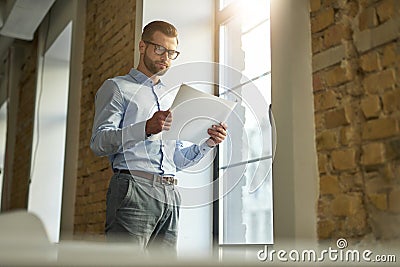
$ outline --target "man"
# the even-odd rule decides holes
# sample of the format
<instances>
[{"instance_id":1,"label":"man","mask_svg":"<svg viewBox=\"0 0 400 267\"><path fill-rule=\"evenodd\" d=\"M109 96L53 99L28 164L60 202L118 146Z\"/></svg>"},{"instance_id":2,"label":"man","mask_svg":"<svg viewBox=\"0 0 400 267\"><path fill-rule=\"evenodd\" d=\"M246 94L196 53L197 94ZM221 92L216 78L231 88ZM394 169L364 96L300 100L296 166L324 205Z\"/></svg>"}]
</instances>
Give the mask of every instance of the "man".
<instances>
[{"instance_id":1,"label":"man","mask_svg":"<svg viewBox=\"0 0 400 267\"><path fill-rule=\"evenodd\" d=\"M166 73L172 62L180 54L177 50L178 41L176 28L167 22L159 21L154 21L145 26L139 46L140 57L137 69L133 69L126 75L106 80L96 94L95 107L95 115L90 146L96 155L109 157L114 173L110 181L107 197L106 226L105 231L108 239L130 241L145 250L156 245L175 250L177 238L180 196L175 187L176 181L175 176L177 170L189 167L197 163L214 147L223 141L226 136L226 124L213 125L208 131L210 138L202 144L183 147L181 141L165 140L157 140L153 135L170 129L173 118L169 109L173 101L159 78Z\"/></svg>"}]
</instances>

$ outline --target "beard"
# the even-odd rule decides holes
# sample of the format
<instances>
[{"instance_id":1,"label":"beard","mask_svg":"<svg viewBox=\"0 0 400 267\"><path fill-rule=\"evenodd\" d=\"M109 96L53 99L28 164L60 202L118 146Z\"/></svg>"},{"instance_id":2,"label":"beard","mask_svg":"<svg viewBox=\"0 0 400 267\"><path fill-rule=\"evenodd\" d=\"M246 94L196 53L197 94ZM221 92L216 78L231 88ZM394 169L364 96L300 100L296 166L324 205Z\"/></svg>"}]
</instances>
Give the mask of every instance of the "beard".
<instances>
[{"instance_id":1,"label":"beard","mask_svg":"<svg viewBox=\"0 0 400 267\"><path fill-rule=\"evenodd\" d=\"M145 53L144 56L144 64L149 71L154 75L161 76L165 74L168 70L168 66L164 69L160 70L157 66L156 64L159 63L167 64L166 62L160 61L152 61L147 55L147 53Z\"/></svg>"}]
</instances>

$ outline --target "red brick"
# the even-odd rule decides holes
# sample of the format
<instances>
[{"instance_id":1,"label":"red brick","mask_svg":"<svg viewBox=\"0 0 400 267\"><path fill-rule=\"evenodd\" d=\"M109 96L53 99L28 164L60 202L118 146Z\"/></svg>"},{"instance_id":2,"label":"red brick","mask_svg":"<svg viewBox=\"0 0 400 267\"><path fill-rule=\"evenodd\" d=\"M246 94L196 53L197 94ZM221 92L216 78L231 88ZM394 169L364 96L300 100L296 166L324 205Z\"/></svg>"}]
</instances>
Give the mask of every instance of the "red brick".
<instances>
[{"instance_id":1,"label":"red brick","mask_svg":"<svg viewBox=\"0 0 400 267\"><path fill-rule=\"evenodd\" d=\"M359 5L357 1L348 1L346 2L342 2L344 3L345 13L352 19L354 19L357 15L359 12Z\"/></svg>"},{"instance_id":2,"label":"red brick","mask_svg":"<svg viewBox=\"0 0 400 267\"><path fill-rule=\"evenodd\" d=\"M325 88L324 87L324 86L322 78L320 73L317 73L313 74L313 90L315 91L319 91Z\"/></svg>"},{"instance_id":3,"label":"red brick","mask_svg":"<svg viewBox=\"0 0 400 267\"><path fill-rule=\"evenodd\" d=\"M77 187L76 207L80 207L78 211L86 216L77 217L75 224L75 232L89 232L93 234L102 234L104 230L106 188L112 173L107 159L95 157L91 151L87 143L90 138L93 118L93 107L94 95L105 79L117 75L126 74L133 66L134 53L136 45L133 41L135 26L135 0L117 0L115 1L88 1L86 26L85 53L83 64L82 92L79 155L78 162L78 181L82 181Z\"/></svg>"},{"instance_id":4,"label":"red brick","mask_svg":"<svg viewBox=\"0 0 400 267\"><path fill-rule=\"evenodd\" d=\"M366 96L361 102L361 108L362 110L364 115L367 119L374 118L378 117L381 111L381 105L379 96L375 95L369 95L371 96Z\"/></svg>"},{"instance_id":5,"label":"red brick","mask_svg":"<svg viewBox=\"0 0 400 267\"><path fill-rule=\"evenodd\" d=\"M359 142L360 138L359 132L353 126L349 126L347 127L343 127L340 131L340 141L342 145L346 145L345 146L350 144Z\"/></svg>"},{"instance_id":6,"label":"red brick","mask_svg":"<svg viewBox=\"0 0 400 267\"><path fill-rule=\"evenodd\" d=\"M323 130L325 128L324 117L322 113L315 113L314 116L315 127L317 131Z\"/></svg>"},{"instance_id":7,"label":"red brick","mask_svg":"<svg viewBox=\"0 0 400 267\"><path fill-rule=\"evenodd\" d=\"M314 96L314 100L315 110L317 111L329 109L335 107L337 104L337 95L331 90L324 92L315 94Z\"/></svg>"},{"instance_id":8,"label":"red brick","mask_svg":"<svg viewBox=\"0 0 400 267\"><path fill-rule=\"evenodd\" d=\"M363 191L364 187L364 181L362 176L360 172L356 173L346 173L344 172L340 174L339 178L339 182L341 190L345 193L350 192L356 192Z\"/></svg>"},{"instance_id":9,"label":"red brick","mask_svg":"<svg viewBox=\"0 0 400 267\"><path fill-rule=\"evenodd\" d=\"M328 158L326 154L318 153L318 167L319 173L326 173L328 169Z\"/></svg>"},{"instance_id":10,"label":"red brick","mask_svg":"<svg viewBox=\"0 0 400 267\"><path fill-rule=\"evenodd\" d=\"M394 87L396 81L395 77L395 73L394 70L389 69L384 71L368 75L363 81L363 86L366 92L373 94L380 93L384 89L390 88Z\"/></svg>"},{"instance_id":11,"label":"red brick","mask_svg":"<svg viewBox=\"0 0 400 267\"><path fill-rule=\"evenodd\" d=\"M386 113L390 113L398 111L400 111L400 88L397 88L393 91L388 91L384 93L382 100L383 104L383 108L385 112Z\"/></svg>"},{"instance_id":12,"label":"red brick","mask_svg":"<svg viewBox=\"0 0 400 267\"><path fill-rule=\"evenodd\" d=\"M321 7L321 0L310 0L310 12L314 12L319 10Z\"/></svg>"},{"instance_id":13,"label":"red brick","mask_svg":"<svg viewBox=\"0 0 400 267\"><path fill-rule=\"evenodd\" d=\"M356 168L357 167L356 158L356 153L355 149L351 148L350 149L346 149L338 150L333 151L331 155L332 156L332 160L333 168L336 170L352 170Z\"/></svg>"},{"instance_id":14,"label":"red brick","mask_svg":"<svg viewBox=\"0 0 400 267\"><path fill-rule=\"evenodd\" d=\"M336 216L350 216L356 214L358 210L362 209L362 201L361 196L357 195L353 195L341 194L342 195L337 195L333 201L331 206L332 210L332 214Z\"/></svg>"},{"instance_id":15,"label":"red brick","mask_svg":"<svg viewBox=\"0 0 400 267\"><path fill-rule=\"evenodd\" d=\"M385 192L392 187L391 186L388 182L388 181L383 178L380 174L376 173L372 173L372 175L363 175L366 177L365 182L365 193L368 195L384 192Z\"/></svg>"},{"instance_id":16,"label":"red brick","mask_svg":"<svg viewBox=\"0 0 400 267\"><path fill-rule=\"evenodd\" d=\"M326 128L330 129L332 128L336 128L336 127L349 124L350 121L348 116L345 111L345 109L339 109L331 111L330 111L325 114L325 122Z\"/></svg>"},{"instance_id":17,"label":"red brick","mask_svg":"<svg viewBox=\"0 0 400 267\"><path fill-rule=\"evenodd\" d=\"M381 23L393 17L395 13L395 9L394 0L382 0L377 7L377 12L379 19L379 20Z\"/></svg>"},{"instance_id":18,"label":"red brick","mask_svg":"<svg viewBox=\"0 0 400 267\"><path fill-rule=\"evenodd\" d=\"M386 159L385 154L385 146L382 142L377 142L368 144L362 146L362 156L361 161L363 165L374 165L383 163Z\"/></svg>"},{"instance_id":19,"label":"red brick","mask_svg":"<svg viewBox=\"0 0 400 267\"><path fill-rule=\"evenodd\" d=\"M323 50L324 48L324 42L322 36L313 36L312 41L312 53L315 54Z\"/></svg>"},{"instance_id":20,"label":"red brick","mask_svg":"<svg viewBox=\"0 0 400 267\"><path fill-rule=\"evenodd\" d=\"M317 206L319 217L320 218L332 217L331 216L330 206L331 204L331 198L330 196L326 196L320 195L319 199L318 200Z\"/></svg>"},{"instance_id":21,"label":"red brick","mask_svg":"<svg viewBox=\"0 0 400 267\"><path fill-rule=\"evenodd\" d=\"M327 8L327 9L319 11L311 20L311 29L312 33L318 32L326 28L332 24L333 24L334 20L334 12L333 8Z\"/></svg>"},{"instance_id":22,"label":"red brick","mask_svg":"<svg viewBox=\"0 0 400 267\"><path fill-rule=\"evenodd\" d=\"M371 8L373 7L369 8L368 8L361 13L359 17L359 27L360 31L366 30L367 29L372 28L378 25L378 21L375 8Z\"/></svg>"},{"instance_id":23,"label":"red brick","mask_svg":"<svg viewBox=\"0 0 400 267\"><path fill-rule=\"evenodd\" d=\"M400 134L398 134L396 139L393 139L387 142L386 143L386 155L387 160L396 159L400 159Z\"/></svg>"},{"instance_id":24,"label":"red brick","mask_svg":"<svg viewBox=\"0 0 400 267\"><path fill-rule=\"evenodd\" d=\"M394 189L389 193L389 210L396 213L400 213L400 189L398 188Z\"/></svg>"},{"instance_id":25,"label":"red brick","mask_svg":"<svg viewBox=\"0 0 400 267\"><path fill-rule=\"evenodd\" d=\"M332 234L336 228L336 224L334 221L330 220L322 220L318 222L318 237L321 239L327 239L331 237L332 235Z\"/></svg>"},{"instance_id":26,"label":"red brick","mask_svg":"<svg viewBox=\"0 0 400 267\"><path fill-rule=\"evenodd\" d=\"M343 228L345 231L347 235L358 236L362 236L366 234L368 229L367 215L365 209L361 206L354 215L345 217L345 223L343 224Z\"/></svg>"},{"instance_id":27,"label":"red brick","mask_svg":"<svg viewBox=\"0 0 400 267\"><path fill-rule=\"evenodd\" d=\"M400 59L398 41L398 28L396 22L400 13L400 3L396 0L351 0L347 1L321 0L319 7L314 9L310 16L313 21L312 32L312 46L313 56L339 44L345 48L345 56L326 67L332 58L324 59L315 64L313 83L315 110L316 143L317 147L320 194L318 201L318 238L324 239L342 236L359 240L370 234L378 238L388 238L400 236L400 232L397 228L400 211L400 188L397 184L400 179L400 140L396 137L400 136L400 79ZM333 22L317 24L317 15L330 8L334 8Z\"/></svg>"},{"instance_id":28,"label":"red brick","mask_svg":"<svg viewBox=\"0 0 400 267\"><path fill-rule=\"evenodd\" d=\"M385 119L378 119L369 121L363 125L362 139L366 140L373 140L385 138L397 135L399 132L397 122L395 119L387 118L383 118Z\"/></svg>"},{"instance_id":29,"label":"red brick","mask_svg":"<svg viewBox=\"0 0 400 267\"><path fill-rule=\"evenodd\" d=\"M317 145L317 150L328 150L339 147L338 146L338 140L337 133L334 131L324 131L318 135L316 139Z\"/></svg>"},{"instance_id":30,"label":"red brick","mask_svg":"<svg viewBox=\"0 0 400 267\"><path fill-rule=\"evenodd\" d=\"M388 45L384 48L383 52L382 61L382 66L385 67L389 66L395 63L398 57L398 53L396 51L396 46L393 42L393 44Z\"/></svg>"},{"instance_id":31,"label":"red brick","mask_svg":"<svg viewBox=\"0 0 400 267\"><path fill-rule=\"evenodd\" d=\"M360 57L360 65L363 70L367 72L370 72L380 70L379 52L373 51L371 52L366 54Z\"/></svg>"},{"instance_id":32,"label":"red brick","mask_svg":"<svg viewBox=\"0 0 400 267\"><path fill-rule=\"evenodd\" d=\"M350 33L350 29L346 26L343 24L336 24L332 26L325 30L324 35L324 43L327 48L340 44L341 44L342 39L349 39L351 35Z\"/></svg>"},{"instance_id":33,"label":"red brick","mask_svg":"<svg viewBox=\"0 0 400 267\"><path fill-rule=\"evenodd\" d=\"M342 66L338 66L330 70L325 73L325 80L327 85L330 86L337 86L346 82L347 82L351 81L353 77L352 72L349 67L350 66L340 67Z\"/></svg>"},{"instance_id":34,"label":"red brick","mask_svg":"<svg viewBox=\"0 0 400 267\"><path fill-rule=\"evenodd\" d=\"M369 200L370 200L374 207L375 207L380 210L387 210L388 206L388 202L387 195L386 193L375 193L368 195Z\"/></svg>"},{"instance_id":35,"label":"red brick","mask_svg":"<svg viewBox=\"0 0 400 267\"><path fill-rule=\"evenodd\" d=\"M340 192L340 188L338 180L339 179L335 176L331 176L325 175L327 176L321 176L320 181L320 194L322 195L326 194L330 194L334 195L339 193Z\"/></svg>"}]
</instances>

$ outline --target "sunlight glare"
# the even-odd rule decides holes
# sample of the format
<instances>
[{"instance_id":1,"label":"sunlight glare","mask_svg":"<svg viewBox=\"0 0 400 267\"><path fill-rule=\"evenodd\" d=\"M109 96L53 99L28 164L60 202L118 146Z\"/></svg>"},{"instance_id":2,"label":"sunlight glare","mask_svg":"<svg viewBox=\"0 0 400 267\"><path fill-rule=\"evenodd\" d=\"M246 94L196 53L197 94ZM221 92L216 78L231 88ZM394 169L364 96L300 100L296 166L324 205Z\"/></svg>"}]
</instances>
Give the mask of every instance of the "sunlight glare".
<instances>
[{"instance_id":1,"label":"sunlight glare","mask_svg":"<svg viewBox=\"0 0 400 267\"><path fill-rule=\"evenodd\" d=\"M242 32L246 32L255 26L264 21L270 17L270 0L240 0L239 4L240 10L240 14L242 21Z\"/></svg>"}]
</instances>

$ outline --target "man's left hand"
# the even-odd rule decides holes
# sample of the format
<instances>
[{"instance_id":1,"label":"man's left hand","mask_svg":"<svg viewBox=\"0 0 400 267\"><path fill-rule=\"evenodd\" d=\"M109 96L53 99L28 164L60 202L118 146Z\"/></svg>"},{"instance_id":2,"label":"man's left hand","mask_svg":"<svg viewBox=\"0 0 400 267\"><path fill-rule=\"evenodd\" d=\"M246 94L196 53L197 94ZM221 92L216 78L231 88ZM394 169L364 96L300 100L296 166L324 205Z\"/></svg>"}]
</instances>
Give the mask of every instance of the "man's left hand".
<instances>
[{"instance_id":1,"label":"man's left hand","mask_svg":"<svg viewBox=\"0 0 400 267\"><path fill-rule=\"evenodd\" d=\"M208 146L213 147L221 143L226 138L227 134L227 124L225 123L221 123L218 125L213 125L211 129L210 127L208 130L208 135L209 133L210 137L206 142Z\"/></svg>"}]
</instances>

